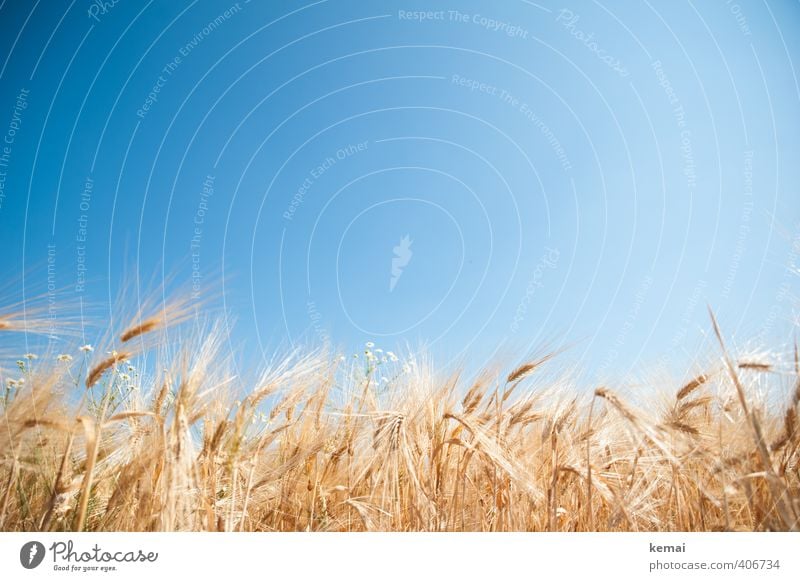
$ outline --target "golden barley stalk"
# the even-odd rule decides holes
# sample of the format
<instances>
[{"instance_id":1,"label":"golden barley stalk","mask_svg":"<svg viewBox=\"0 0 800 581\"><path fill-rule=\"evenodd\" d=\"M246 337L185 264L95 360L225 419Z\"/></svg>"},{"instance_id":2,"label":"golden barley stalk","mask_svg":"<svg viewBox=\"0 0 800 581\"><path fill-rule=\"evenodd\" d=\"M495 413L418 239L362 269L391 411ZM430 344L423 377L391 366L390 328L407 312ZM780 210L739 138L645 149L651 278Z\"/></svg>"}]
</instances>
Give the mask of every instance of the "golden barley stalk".
<instances>
[{"instance_id":1,"label":"golden barley stalk","mask_svg":"<svg viewBox=\"0 0 800 581\"><path fill-rule=\"evenodd\" d=\"M136 337L147 333L153 330L161 323L161 319L158 317L153 317L140 324L130 327L121 334L120 339L122 343L127 342Z\"/></svg>"},{"instance_id":2,"label":"golden barley stalk","mask_svg":"<svg viewBox=\"0 0 800 581\"><path fill-rule=\"evenodd\" d=\"M108 370L118 363L126 360L130 358L130 353L124 352L119 353L114 352L91 369L87 376L85 383L86 387L90 388L96 384L103 375Z\"/></svg>"}]
</instances>

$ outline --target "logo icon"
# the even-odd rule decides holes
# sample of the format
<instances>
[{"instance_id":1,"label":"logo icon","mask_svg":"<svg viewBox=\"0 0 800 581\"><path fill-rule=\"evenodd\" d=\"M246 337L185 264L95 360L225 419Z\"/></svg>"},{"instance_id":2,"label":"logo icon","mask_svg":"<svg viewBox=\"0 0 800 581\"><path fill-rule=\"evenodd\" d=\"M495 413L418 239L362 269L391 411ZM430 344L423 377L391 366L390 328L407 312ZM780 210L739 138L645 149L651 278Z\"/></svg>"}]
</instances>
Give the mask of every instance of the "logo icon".
<instances>
[{"instance_id":1,"label":"logo icon","mask_svg":"<svg viewBox=\"0 0 800 581\"><path fill-rule=\"evenodd\" d=\"M24 544L20 551L20 561L23 567L27 569L33 569L39 566L45 557L45 548L43 544L37 541L32 541Z\"/></svg>"},{"instance_id":2,"label":"logo icon","mask_svg":"<svg viewBox=\"0 0 800 581\"><path fill-rule=\"evenodd\" d=\"M394 256L392 259L390 284L388 289L392 292L403 273L403 270L409 263L413 254L410 248L413 242L407 234L401 238L399 245L393 247Z\"/></svg>"}]
</instances>

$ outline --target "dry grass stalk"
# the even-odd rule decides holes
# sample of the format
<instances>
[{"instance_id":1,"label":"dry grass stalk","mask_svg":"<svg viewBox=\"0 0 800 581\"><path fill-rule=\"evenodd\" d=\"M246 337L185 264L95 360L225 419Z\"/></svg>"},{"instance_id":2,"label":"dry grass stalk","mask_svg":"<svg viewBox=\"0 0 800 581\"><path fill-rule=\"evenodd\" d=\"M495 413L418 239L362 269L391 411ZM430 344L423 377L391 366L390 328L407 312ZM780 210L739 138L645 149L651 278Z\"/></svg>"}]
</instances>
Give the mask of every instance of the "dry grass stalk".
<instances>
[{"instance_id":1,"label":"dry grass stalk","mask_svg":"<svg viewBox=\"0 0 800 581\"><path fill-rule=\"evenodd\" d=\"M554 357L557 353L549 353L535 361L524 364L512 371L506 378L507 383L512 383L522 379L531 373L536 369Z\"/></svg>"},{"instance_id":2,"label":"dry grass stalk","mask_svg":"<svg viewBox=\"0 0 800 581\"><path fill-rule=\"evenodd\" d=\"M123 343L127 342L136 337L142 335L151 331L157 327L161 323L161 319L158 317L152 317L142 323L129 328L121 334L120 341Z\"/></svg>"},{"instance_id":3,"label":"dry grass stalk","mask_svg":"<svg viewBox=\"0 0 800 581\"><path fill-rule=\"evenodd\" d=\"M677 392L676 396L676 400L680 401L684 399L708 381L709 376L705 374L700 374L691 380L686 384Z\"/></svg>"},{"instance_id":4,"label":"dry grass stalk","mask_svg":"<svg viewBox=\"0 0 800 581\"><path fill-rule=\"evenodd\" d=\"M766 372L772 370L772 365L768 363L763 362L751 361L744 361L738 363L738 368L740 369L762 371Z\"/></svg>"},{"instance_id":5,"label":"dry grass stalk","mask_svg":"<svg viewBox=\"0 0 800 581\"><path fill-rule=\"evenodd\" d=\"M97 383L104 373L120 362L127 361L132 354L125 352L118 353L113 351L112 354L93 367L88 374L85 382L86 388L91 388Z\"/></svg>"},{"instance_id":6,"label":"dry grass stalk","mask_svg":"<svg viewBox=\"0 0 800 581\"><path fill-rule=\"evenodd\" d=\"M59 387L60 374L48 373L46 357L39 357L33 373L0 411L0 530L93 530L384 531L797 530L800 501L800 441L797 415L800 402L800 372L784 409L761 409L754 392L786 379L782 373L743 372L722 346L727 374L711 371L696 376L676 392L669 386L634 403L609 387L568 398L566 384L547 385L543 375L534 390L523 384L543 361L530 362L507 373L485 370L474 383L464 384L458 373L442 377L425 370L401 375L388 387L372 375L344 374L341 366L320 353L277 360L265 371L250 378L234 376L223 336L208 332L183 337L140 367L158 370L153 378L145 373L133 389L127 369L106 383L102 400L87 390L80 402ZM87 386L96 385L119 362L134 357L128 352L110 356L87 371ZM126 331L133 338L148 332L138 325Z\"/></svg>"},{"instance_id":7,"label":"dry grass stalk","mask_svg":"<svg viewBox=\"0 0 800 581\"><path fill-rule=\"evenodd\" d=\"M730 358L725 347L724 341L715 316L709 307L710 314L715 334L722 349L724 361L735 387L739 402L745 415L748 419L757 452L764 470L769 489L785 526L792 530L797 529L800 516L796 514L792 504L788 501L785 486L775 474L769 450L765 440L760 422L749 406L745 390Z\"/></svg>"}]
</instances>

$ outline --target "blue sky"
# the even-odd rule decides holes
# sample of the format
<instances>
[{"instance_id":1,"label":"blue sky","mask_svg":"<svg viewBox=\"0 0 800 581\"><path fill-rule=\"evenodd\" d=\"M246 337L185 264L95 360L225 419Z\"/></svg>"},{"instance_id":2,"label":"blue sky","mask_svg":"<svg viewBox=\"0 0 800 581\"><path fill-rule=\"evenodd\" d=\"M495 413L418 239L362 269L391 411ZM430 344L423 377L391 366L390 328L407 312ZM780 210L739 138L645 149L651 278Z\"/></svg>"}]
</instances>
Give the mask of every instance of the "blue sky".
<instances>
[{"instance_id":1,"label":"blue sky","mask_svg":"<svg viewBox=\"0 0 800 581\"><path fill-rule=\"evenodd\" d=\"M147 296L169 276L169 286L212 297L207 309L236 321L231 345L244 358L268 357L277 349L329 340L345 354L372 340L387 349L426 345L442 365L465 359L476 366L495 356L569 344L569 357L597 376L616 375L653 361L687 363L709 329L706 303L717 311L724 328L736 341L763 340L778 346L791 338L800 219L798 154L800 103L797 70L800 6L797 2L568 2L225 2L69 2L44 4L7 0L0 5L0 130L6 138L0 204L1 267L10 300L42 294L51 283L59 309L79 299L102 320L124 288L129 297Z\"/></svg>"}]
</instances>

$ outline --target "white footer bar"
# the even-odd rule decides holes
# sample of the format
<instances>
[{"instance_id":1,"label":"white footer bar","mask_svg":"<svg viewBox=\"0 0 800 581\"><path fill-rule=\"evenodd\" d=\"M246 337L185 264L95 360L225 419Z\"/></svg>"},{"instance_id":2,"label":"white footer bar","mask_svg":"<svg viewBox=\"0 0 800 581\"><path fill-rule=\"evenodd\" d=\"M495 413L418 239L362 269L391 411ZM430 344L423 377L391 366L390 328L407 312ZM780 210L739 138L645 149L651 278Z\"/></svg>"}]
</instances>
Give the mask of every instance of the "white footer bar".
<instances>
[{"instance_id":1,"label":"white footer bar","mask_svg":"<svg viewBox=\"0 0 800 581\"><path fill-rule=\"evenodd\" d=\"M468 533L71 533L0 533L0 570L2 579L96 579L121 580L165 579L172 575L189 575L188 581L213 578L223 581L245 575L250 579L398 580L449 579L487 581L497 579L568 579L583 575L617 580L666 579L800 579L800 533Z\"/></svg>"}]
</instances>

